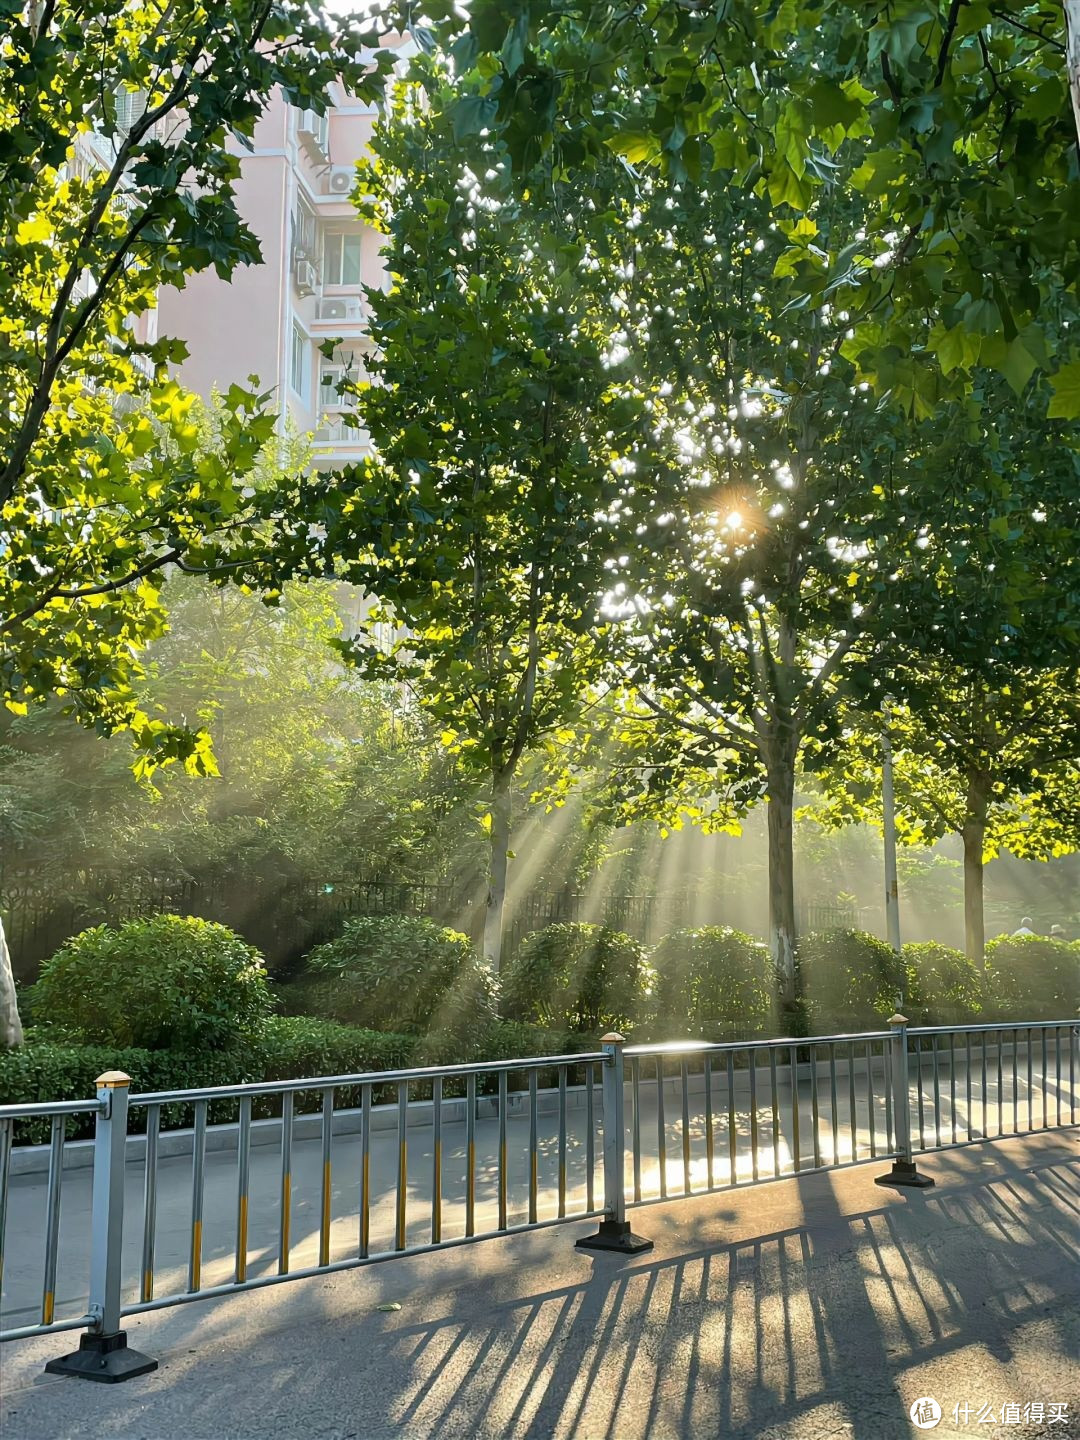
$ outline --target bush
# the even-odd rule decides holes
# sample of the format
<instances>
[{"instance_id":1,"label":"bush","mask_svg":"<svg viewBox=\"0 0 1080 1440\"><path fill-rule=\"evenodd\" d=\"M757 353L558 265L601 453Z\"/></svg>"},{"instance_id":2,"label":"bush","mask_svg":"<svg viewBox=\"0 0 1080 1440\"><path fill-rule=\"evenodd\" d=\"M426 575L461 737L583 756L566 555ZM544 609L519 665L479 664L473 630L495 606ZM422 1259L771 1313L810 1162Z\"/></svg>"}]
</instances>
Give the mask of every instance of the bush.
<instances>
[{"instance_id":1,"label":"bush","mask_svg":"<svg viewBox=\"0 0 1080 1440\"><path fill-rule=\"evenodd\" d=\"M982 982L976 966L963 952L935 942L904 944L902 956L909 982L905 1013L913 1024L941 1025L977 1023L982 1007Z\"/></svg>"},{"instance_id":2,"label":"bush","mask_svg":"<svg viewBox=\"0 0 1080 1440\"><path fill-rule=\"evenodd\" d=\"M658 1039L701 1039L750 1038L770 1032L774 989L772 965L767 948L748 935L726 926L679 930L663 938L651 955L656 974L652 1027Z\"/></svg>"},{"instance_id":3,"label":"bush","mask_svg":"<svg viewBox=\"0 0 1080 1440\"><path fill-rule=\"evenodd\" d=\"M1034 936L1003 936L987 945L987 970L985 985L987 1018L1013 1020L1075 1020L1080 999L1080 943Z\"/></svg>"},{"instance_id":4,"label":"bush","mask_svg":"<svg viewBox=\"0 0 1080 1440\"><path fill-rule=\"evenodd\" d=\"M890 946L868 933L852 929L835 929L812 933L800 940L797 957L803 992L812 1031L817 1034L838 1033L883 1028L883 1022L895 1011L899 994L907 988L903 963Z\"/></svg>"},{"instance_id":5,"label":"bush","mask_svg":"<svg viewBox=\"0 0 1080 1440\"><path fill-rule=\"evenodd\" d=\"M315 948L307 957L303 996L315 1016L348 1024L413 1035L433 1032L463 1039L484 1027L495 1016L494 981L475 953L467 936L422 917L379 916L348 919L339 938Z\"/></svg>"},{"instance_id":6,"label":"bush","mask_svg":"<svg viewBox=\"0 0 1080 1440\"><path fill-rule=\"evenodd\" d=\"M44 964L40 977L30 992L30 1007L34 1020L80 1036L90 1042L148 1049L171 1048L183 1051L224 1048L250 1032L272 1011L272 999L259 953L227 927L200 919L166 914L124 923L114 930L105 924L78 934Z\"/></svg>"},{"instance_id":7,"label":"bush","mask_svg":"<svg viewBox=\"0 0 1080 1440\"><path fill-rule=\"evenodd\" d=\"M525 937L502 977L502 1007L504 1018L561 1031L597 1036L611 1030L630 1030L638 1019L648 995L651 979L645 948L627 935L597 924L565 923L550 925Z\"/></svg>"},{"instance_id":8,"label":"bush","mask_svg":"<svg viewBox=\"0 0 1080 1440\"><path fill-rule=\"evenodd\" d=\"M131 1094L398 1069L412 1064L414 1042L410 1037L356 1029L316 1020L272 1017L229 1050L189 1052L57 1043L35 1037L20 1049L0 1051L0 1105L94 1098L96 1078L107 1070L121 1069L132 1077ZM17 1122L19 1143L41 1143L49 1139L49 1120ZM190 1125L194 1117L191 1104L165 1105L162 1115L163 1128ZM235 1100L212 1101L208 1117L214 1123L235 1120L238 1108ZM67 1123L67 1135L86 1137L93 1134L93 1116L73 1116ZM258 1117L280 1114L280 1101L273 1097L255 1099L252 1112ZM314 1110L322 1103L317 1091L296 1095L296 1111ZM340 1087L335 1095L338 1106L356 1103L359 1087ZM139 1106L131 1112L131 1131L145 1129L145 1110Z\"/></svg>"}]
</instances>

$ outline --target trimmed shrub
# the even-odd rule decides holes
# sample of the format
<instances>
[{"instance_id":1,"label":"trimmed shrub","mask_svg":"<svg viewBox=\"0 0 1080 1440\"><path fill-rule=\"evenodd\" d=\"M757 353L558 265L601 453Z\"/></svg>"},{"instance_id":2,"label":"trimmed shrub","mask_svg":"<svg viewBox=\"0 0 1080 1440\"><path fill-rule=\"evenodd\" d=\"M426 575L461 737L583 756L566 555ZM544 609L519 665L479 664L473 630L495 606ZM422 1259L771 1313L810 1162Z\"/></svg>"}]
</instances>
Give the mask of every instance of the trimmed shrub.
<instances>
[{"instance_id":1,"label":"trimmed shrub","mask_svg":"<svg viewBox=\"0 0 1080 1440\"><path fill-rule=\"evenodd\" d=\"M963 952L936 942L904 944L902 954L909 981L906 1013L913 1024L942 1025L976 1023L980 1017L983 996L981 978L977 967Z\"/></svg>"},{"instance_id":2,"label":"trimmed shrub","mask_svg":"<svg viewBox=\"0 0 1080 1440\"><path fill-rule=\"evenodd\" d=\"M656 946L651 956L656 975L651 1026L656 1039L703 1039L750 1038L770 1033L773 1002L773 968L767 947L746 934L729 927L705 927L672 932Z\"/></svg>"},{"instance_id":3,"label":"trimmed shrub","mask_svg":"<svg viewBox=\"0 0 1080 1440\"><path fill-rule=\"evenodd\" d=\"M188 1054L179 1051L56 1043L34 1037L20 1049L0 1051L0 1105L94 1098L96 1078L107 1070L120 1069L132 1076L132 1094L398 1069L413 1063L413 1038L358 1029L307 1018L272 1017L233 1048ZM17 1121L16 1136L19 1143L42 1143L49 1138L49 1120ZM192 1124L193 1106L177 1103L163 1107L162 1123L165 1128ZM236 1100L212 1101L208 1116L213 1124L237 1119ZM93 1116L75 1116L66 1122L68 1137L87 1137L93 1134ZM280 1101L272 1097L256 1097L252 1111L258 1118L280 1113ZM296 1111L315 1110L322 1104L320 1091L297 1093ZM339 1107L357 1102L359 1087L338 1088L335 1099ZM136 1106L130 1113L131 1131L145 1128L145 1109Z\"/></svg>"},{"instance_id":4,"label":"trimmed shrub","mask_svg":"<svg viewBox=\"0 0 1080 1440\"><path fill-rule=\"evenodd\" d=\"M258 952L227 927L197 918L165 914L124 923L114 930L105 924L80 933L47 961L29 995L33 1020L82 1037L88 1042L149 1049L170 1048L185 1051L222 1049L253 1031L270 1012L273 1004L262 960Z\"/></svg>"},{"instance_id":5,"label":"trimmed shrub","mask_svg":"<svg viewBox=\"0 0 1080 1440\"><path fill-rule=\"evenodd\" d=\"M1080 943L1034 936L1001 936L987 945L987 972L985 982L987 1019L1026 1020L1075 1020L1080 1002Z\"/></svg>"},{"instance_id":6,"label":"trimmed shrub","mask_svg":"<svg viewBox=\"0 0 1080 1440\"><path fill-rule=\"evenodd\" d=\"M437 1034L453 1037L473 1036L495 1017L494 982L465 934L441 926L422 916L374 916L349 918L338 938L315 948L307 957L302 996L313 1014L320 1018L404 1034Z\"/></svg>"},{"instance_id":7,"label":"trimmed shrub","mask_svg":"<svg viewBox=\"0 0 1080 1440\"><path fill-rule=\"evenodd\" d=\"M598 1035L611 1030L629 1031L637 1021L648 996L652 976L644 947L627 935L602 925L583 923L552 924L525 937L502 977L502 1009L504 1018L580 1035Z\"/></svg>"},{"instance_id":8,"label":"trimmed shrub","mask_svg":"<svg viewBox=\"0 0 1080 1440\"><path fill-rule=\"evenodd\" d=\"M823 1034L883 1028L883 1022L895 1011L898 995L906 988L904 965L889 945L866 932L850 929L833 929L811 933L800 940L797 957L803 992L812 1033Z\"/></svg>"}]
</instances>

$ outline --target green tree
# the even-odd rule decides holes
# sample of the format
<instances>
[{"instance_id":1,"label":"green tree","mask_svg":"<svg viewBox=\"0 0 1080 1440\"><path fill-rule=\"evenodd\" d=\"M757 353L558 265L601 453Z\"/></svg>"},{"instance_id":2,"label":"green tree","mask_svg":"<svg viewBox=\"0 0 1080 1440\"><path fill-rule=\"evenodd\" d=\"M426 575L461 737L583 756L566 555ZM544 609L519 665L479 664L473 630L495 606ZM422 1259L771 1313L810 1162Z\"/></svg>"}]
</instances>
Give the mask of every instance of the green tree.
<instances>
[{"instance_id":1,"label":"green tree","mask_svg":"<svg viewBox=\"0 0 1080 1440\"><path fill-rule=\"evenodd\" d=\"M312 509L324 532L313 560L311 523L283 521L276 550L302 570L325 568L377 597L360 638L343 648L369 675L403 683L442 733L443 743L476 775L491 849L484 951L497 968L501 950L514 777L529 750L577 716L603 637L597 611L610 539L595 519L618 487L617 465L642 414L610 352L608 327L585 275L578 225L555 205L537 210L515 193L504 146L482 135L482 111L464 124L439 66L419 66L420 89L403 89L388 120L376 128L370 159L360 165L361 213L385 232L389 290L370 292L372 353L365 374L348 380L378 458L315 489Z\"/></svg>"},{"instance_id":2,"label":"green tree","mask_svg":"<svg viewBox=\"0 0 1080 1440\"><path fill-rule=\"evenodd\" d=\"M159 589L165 567L214 568L256 541L249 484L256 457L273 426L256 390L231 389L215 448L202 447L189 396L168 379L167 366L183 349L168 337L152 340L146 323L161 285L182 286L187 275L212 267L226 280L238 265L259 261L258 245L237 207L238 148L250 147L254 126L274 94L322 110L330 81L340 80L364 98L374 97L391 56L370 54L378 32L289 0L120 4L105 0L77 8L47 0L4 0L0 68L0 181L5 199L0 225L0 692L15 709L56 694L81 721L106 732L126 727L154 760L187 757L204 770L211 762L197 737L140 713L133 697L138 651L164 631Z\"/></svg>"}]
</instances>

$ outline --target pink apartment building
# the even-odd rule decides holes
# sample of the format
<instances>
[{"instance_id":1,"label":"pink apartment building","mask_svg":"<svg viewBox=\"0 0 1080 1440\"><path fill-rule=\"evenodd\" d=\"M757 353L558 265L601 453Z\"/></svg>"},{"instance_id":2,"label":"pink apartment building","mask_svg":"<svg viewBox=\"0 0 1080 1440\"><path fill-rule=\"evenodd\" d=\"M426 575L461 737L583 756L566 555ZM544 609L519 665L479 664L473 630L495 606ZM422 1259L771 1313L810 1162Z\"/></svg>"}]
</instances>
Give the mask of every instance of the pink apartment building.
<instances>
[{"instance_id":1,"label":"pink apartment building","mask_svg":"<svg viewBox=\"0 0 1080 1440\"><path fill-rule=\"evenodd\" d=\"M291 106L278 96L256 126L253 152L243 152L237 190L240 210L261 244L263 264L238 268L227 283L210 271L190 277L183 290L165 289L160 294L158 324L162 333L185 340L190 354L177 373L181 384L204 395L256 374L262 390L272 390L277 398L280 427L313 434L316 465L346 463L367 453L367 436L347 423L348 404L335 391L344 370L362 374L368 344L362 287L381 283L380 235L360 221L348 198L355 185L355 163L366 147L377 111L332 86L329 112L323 116ZM319 347L329 339L338 341L332 360L323 357Z\"/></svg>"}]
</instances>

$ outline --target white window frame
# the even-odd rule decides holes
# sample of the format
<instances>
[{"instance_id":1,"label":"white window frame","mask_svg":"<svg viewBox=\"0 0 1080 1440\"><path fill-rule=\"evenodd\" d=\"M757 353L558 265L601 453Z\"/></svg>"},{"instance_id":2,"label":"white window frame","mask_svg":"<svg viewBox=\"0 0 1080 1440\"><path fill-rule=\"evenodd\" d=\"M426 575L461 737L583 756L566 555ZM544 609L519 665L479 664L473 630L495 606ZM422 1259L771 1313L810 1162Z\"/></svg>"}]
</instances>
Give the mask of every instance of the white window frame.
<instances>
[{"instance_id":1,"label":"white window frame","mask_svg":"<svg viewBox=\"0 0 1080 1440\"><path fill-rule=\"evenodd\" d=\"M293 393L306 403L308 398L308 392L311 368L311 340L295 317L292 322L289 358L289 386Z\"/></svg>"},{"instance_id":2,"label":"white window frame","mask_svg":"<svg viewBox=\"0 0 1080 1440\"><path fill-rule=\"evenodd\" d=\"M322 252L322 268L324 285L343 290L359 291L363 283L363 265L362 232L357 229L343 229L329 228L324 232ZM356 246L356 279L345 279L345 255L347 242L354 242Z\"/></svg>"}]
</instances>

